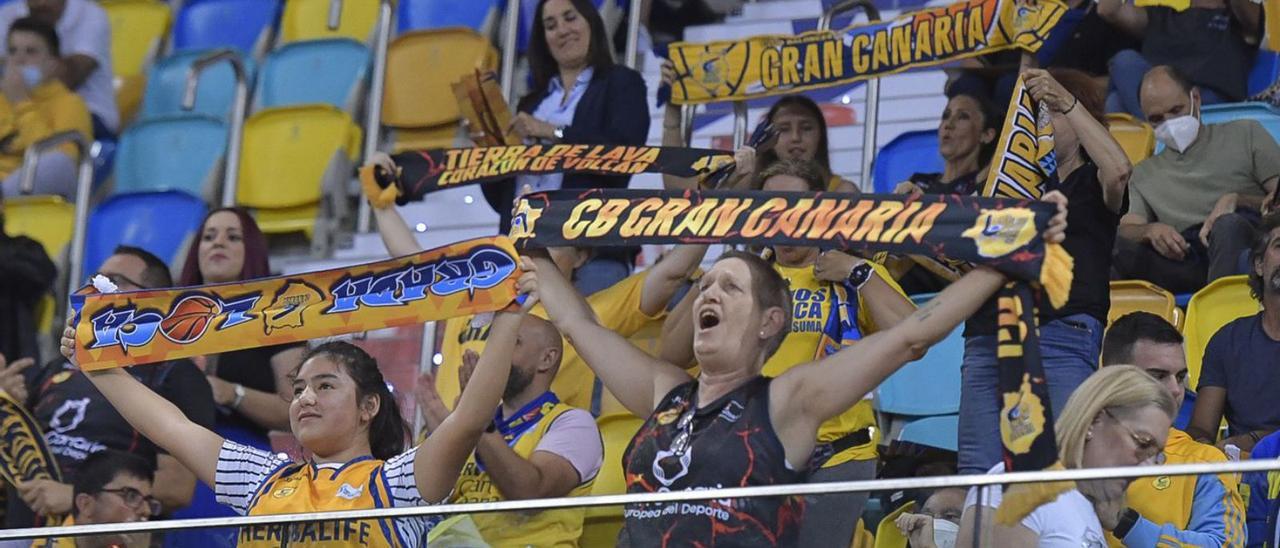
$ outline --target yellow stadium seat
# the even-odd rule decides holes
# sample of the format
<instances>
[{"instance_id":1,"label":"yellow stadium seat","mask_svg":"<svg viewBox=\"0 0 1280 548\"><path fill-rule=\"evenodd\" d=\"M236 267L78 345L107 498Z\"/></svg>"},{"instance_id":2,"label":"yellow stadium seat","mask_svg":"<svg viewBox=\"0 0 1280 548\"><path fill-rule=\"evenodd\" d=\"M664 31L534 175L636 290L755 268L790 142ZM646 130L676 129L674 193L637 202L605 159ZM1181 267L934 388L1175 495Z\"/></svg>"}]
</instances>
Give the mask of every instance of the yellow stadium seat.
<instances>
[{"instance_id":1,"label":"yellow stadium seat","mask_svg":"<svg viewBox=\"0 0 1280 548\"><path fill-rule=\"evenodd\" d=\"M281 42L286 43L309 40L333 38L348 38L367 43L373 38L379 11L379 2L372 0L287 0L281 22ZM336 2L341 5L340 14L336 28L330 28L330 7Z\"/></svg>"},{"instance_id":2,"label":"yellow stadium seat","mask_svg":"<svg viewBox=\"0 0 1280 548\"><path fill-rule=\"evenodd\" d=\"M40 243L56 264L72 238L75 218L74 204L67 202L59 196L43 195L34 196L17 196L6 198L4 202L4 226L7 233L12 236L22 235L33 239ZM53 325L56 306L53 295L45 295L38 304L36 311L38 328L43 330Z\"/></svg>"},{"instance_id":3,"label":"yellow stadium seat","mask_svg":"<svg viewBox=\"0 0 1280 548\"><path fill-rule=\"evenodd\" d=\"M1182 308L1175 307L1173 312L1174 320L1174 325L1180 332L1183 331L1185 322L1186 315Z\"/></svg>"},{"instance_id":4,"label":"yellow stadium seat","mask_svg":"<svg viewBox=\"0 0 1280 548\"><path fill-rule=\"evenodd\" d=\"M313 104L263 110L253 115L245 125L237 197L238 203L254 210L262 232L271 234L305 232L309 238L316 223L325 189L339 189L349 176L351 168L359 152L361 141L361 131L344 112L332 106Z\"/></svg>"},{"instance_id":5,"label":"yellow stadium seat","mask_svg":"<svg viewBox=\"0 0 1280 548\"><path fill-rule=\"evenodd\" d=\"M1188 386L1193 389L1197 387L1205 348L1212 337L1221 327L1238 318L1255 314L1259 311L1259 303L1251 297L1246 275L1219 278L1193 295L1188 305L1184 333L1188 370Z\"/></svg>"},{"instance_id":6,"label":"yellow stadium seat","mask_svg":"<svg viewBox=\"0 0 1280 548\"><path fill-rule=\"evenodd\" d=\"M1122 147L1131 163L1135 165L1149 157L1154 153L1156 141L1153 130L1150 125L1127 114L1119 113L1108 113L1106 117L1110 133Z\"/></svg>"},{"instance_id":7,"label":"yellow stadium seat","mask_svg":"<svg viewBox=\"0 0 1280 548\"><path fill-rule=\"evenodd\" d=\"M409 32L399 36L390 44L387 56L386 77L381 118L383 124L396 130L396 150L419 148L421 144L452 143L461 117L451 85L477 68L488 70L497 67L498 53L487 40L468 28L453 27Z\"/></svg>"},{"instance_id":8,"label":"yellow stadium seat","mask_svg":"<svg viewBox=\"0 0 1280 548\"><path fill-rule=\"evenodd\" d=\"M875 537L870 531L866 530L864 520L859 517L851 543L851 548L875 548Z\"/></svg>"},{"instance_id":9,"label":"yellow stadium seat","mask_svg":"<svg viewBox=\"0 0 1280 548\"><path fill-rule=\"evenodd\" d=\"M601 416L597 421L604 445L603 464L590 491L592 496L624 494L627 490L622 468L622 458L627 446L644 421L628 413ZM614 546L622 526L622 508L614 505L609 507L592 507L587 509L579 545L583 546Z\"/></svg>"},{"instance_id":10,"label":"yellow stadium seat","mask_svg":"<svg viewBox=\"0 0 1280 548\"><path fill-rule=\"evenodd\" d=\"M106 10L112 31L111 36L112 67L114 72L114 85L122 120L128 120L140 105L142 90L145 86L147 69L156 56L171 24L171 10L168 4L155 0L102 0L102 7Z\"/></svg>"},{"instance_id":11,"label":"yellow stadium seat","mask_svg":"<svg viewBox=\"0 0 1280 548\"><path fill-rule=\"evenodd\" d=\"M879 523L875 535L875 548L907 548L908 544L908 540L895 525L896 518L905 513L912 512L915 508L917 504L913 501L909 501L884 517Z\"/></svg>"},{"instance_id":12,"label":"yellow stadium seat","mask_svg":"<svg viewBox=\"0 0 1280 548\"><path fill-rule=\"evenodd\" d=\"M1142 311L1151 313L1160 316L1176 326L1177 324L1175 297L1166 290L1147 281L1135 280L1118 280L1110 282L1110 311L1108 317L1108 326L1117 319L1132 312Z\"/></svg>"}]
</instances>

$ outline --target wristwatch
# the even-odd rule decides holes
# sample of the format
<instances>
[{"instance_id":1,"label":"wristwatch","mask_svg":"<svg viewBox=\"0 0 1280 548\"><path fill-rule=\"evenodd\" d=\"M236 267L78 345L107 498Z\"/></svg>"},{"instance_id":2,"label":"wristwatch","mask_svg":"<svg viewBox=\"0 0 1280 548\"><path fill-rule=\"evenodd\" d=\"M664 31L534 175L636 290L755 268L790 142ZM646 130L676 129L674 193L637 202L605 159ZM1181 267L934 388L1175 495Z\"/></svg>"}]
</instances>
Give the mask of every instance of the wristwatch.
<instances>
[{"instance_id":1,"label":"wristwatch","mask_svg":"<svg viewBox=\"0 0 1280 548\"><path fill-rule=\"evenodd\" d=\"M558 126L554 129L553 134L556 140L562 141L564 138L564 132L565 126Z\"/></svg>"},{"instance_id":2,"label":"wristwatch","mask_svg":"<svg viewBox=\"0 0 1280 548\"><path fill-rule=\"evenodd\" d=\"M864 261L852 268L847 278L847 282L855 289L861 289L870 279L874 271L873 267L868 262Z\"/></svg>"},{"instance_id":3,"label":"wristwatch","mask_svg":"<svg viewBox=\"0 0 1280 548\"><path fill-rule=\"evenodd\" d=\"M234 398L229 407L232 409L238 409L245 397L246 393L245 389L242 385L238 383L234 385Z\"/></svg>"},{"instance_id":4,"label":"wristwatch","mask_svg":"<svg viewBox=\"0 0 1280 548\"><path fill-rule=\"evenodd\" d=\"M1126 508L1115 528L1112 530L1112 534L1118 539L1124 539L1133 527L1140 516L1138 512L1131 508Z\"/></svg>"}]
</instances>

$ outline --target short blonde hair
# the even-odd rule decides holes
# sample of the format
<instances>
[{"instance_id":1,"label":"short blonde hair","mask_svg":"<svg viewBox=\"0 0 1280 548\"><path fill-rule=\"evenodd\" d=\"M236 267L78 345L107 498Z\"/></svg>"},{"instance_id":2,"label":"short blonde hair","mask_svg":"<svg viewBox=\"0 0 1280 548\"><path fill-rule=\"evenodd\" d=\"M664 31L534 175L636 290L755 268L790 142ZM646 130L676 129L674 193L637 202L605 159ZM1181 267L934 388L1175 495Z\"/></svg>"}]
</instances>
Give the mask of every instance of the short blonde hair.
<instances>
[{"instance_id":1,"label":"short blonde hair","mask_svg":"<svg viewBox=\"0 0 1280 548\"><path fill-rule=\"evenodd\" d=\"M1176 415L1175 405L1169 392L1142 370L1131 365L1116 365L1102 368L1087 379L1074 391L1065 406L1061 417L1056 421L1055 428L1060 460L1066 468L1082 468L1086 436L1092 424L1104 410L1109 410L1118 415L1129 415L1141 408L1152 406L1157 407L1172 420Z\"/></svg>"}]
</instances>

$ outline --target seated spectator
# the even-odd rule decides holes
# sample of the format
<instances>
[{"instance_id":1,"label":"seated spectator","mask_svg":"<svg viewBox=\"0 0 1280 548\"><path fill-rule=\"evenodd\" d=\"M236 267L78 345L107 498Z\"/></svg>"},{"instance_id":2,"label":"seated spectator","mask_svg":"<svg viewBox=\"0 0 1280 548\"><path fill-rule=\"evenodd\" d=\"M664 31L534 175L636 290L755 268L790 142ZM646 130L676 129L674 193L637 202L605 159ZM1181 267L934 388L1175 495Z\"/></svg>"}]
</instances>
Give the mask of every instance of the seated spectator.
<instances>
[{"instance_id":1,"label":"seated spectator","mask_svg":"<svg viewBox=\"0 0 1280 548\"><path fill-rule=\"evenodd\" d=\"M1190 0L1190 8L1180 11L1164 6L1139 6L1127 0L1098 0L1098 12L1109 23L1142 40L1140 51L1132 49L1119 52L1110 61L1111 86L1107 104L1108 112L1126 112L1137 118L1149 110L1139 95L1145 73L1154 66L1171 65L1186 76L1187 80L1199 88L1200 101L1206 105L1243 100L1247 94L1247 81L1261 33L1262 4L1248 0Z\"/></svg>"},{"instance_id":2,"label":"seated spectator","mask_svg":"<svg viewBox=\"0 0 1280 548\"><path fill-rule=\"evenodd\" d=\"M502 358L511 361L511 370L492 429L481 436L475 451L463 468L451 498L452 503L474 503L587 495L603 462L603 447L599 430L591 413L562 403L550 387L559 369L563 350L561 335L548 320L529 315L520 323L515 350ZM585 507L557 509L527 514L517 521L502 513L477 514L472 516L486 542L496 546L561 546L575 544L582 533ZM417 396L429 431L439 427L451 412L439 395L429 374L418 381ZM473 351L464 356L461 385L465 386L480 357ZM501 349L485 349L495 353Z\"/></svg>"},{"instance_id":3,"label":"seated spectator","mask_svg":"<svg viewBox=\"0 0 1280 548\"><path fill-rule=\"evenodd\" d=\"M1280 428L1280 405L1276 405L1276 388L1280 386L1280 368L1275 367L1276 356L1280 354L1280 213L1272 213L1264 218L1259 236L1250 256L1253 269L1248 278L1252 296L1262 304L1262 311L1255 315L1239 318L1223 326L1210 340L1205 349L1196 402L1187 432L1194 438L1204 443L1215 443L1220 449L1232 444L1244 453L1250 452L1259 440ZM1217 442L1218 428L1225 415L1228 427L1227 437Z\"/></svg>"},{"instance_id":4,"label":"seated spectator","mask_svg":"<svg viewBox=\"0 0 1280 548\"><path fill-rule=\"evenodd\" d=\"M535 10L528 55L533 87L517 104L511 130L527 144L588 144L645 145L650 122L644 79L634 70L613 61L603 20L590 0L540 0ZM535 191L596 188L626 188L631 177L552 173L540 175L520 175L511 180L490 183L482 186L485 197L501 218L499 230L503 233L509 232L511 205L518 192L529 186ZM585 295L590 295L627 277L631 272L638 247L598 248L579 272L574 284Z\"/></svg>"},{"instance_id":5,"label":"seated spectator","mask_svg":"<svg viewBox=\"0 0 1280 548\"><path fill-rule=\"evenodd\" d=\"M895 524L908 539L910 548L952 548L956 542L966 494L963 488L941 488L934 492L925 502L919 513L904 513L897 518Z\"/></svg>"},{"instance_id":6,"label":"seated spectator","mask_svg":"<svg viewBox=\"0 0 1280 548\"><path fill-rule=\"evenodd\" d=\"M1173 67L1162 66L1152 69L1143 80L1142 99L1147 118L1156 128L1156 135L1166 149L1135 166L1129 189L1129 210L1121 222L1114 266L1121 276L1152 281L1174 293L1193 292L1219 277L1238 274L1240 252L1248 249L1264 198L1275 188L1280 174L1280 146L1256 120L1242 120L1206 125L1199 121L1201 88L1191 86Z\"/></svg>"},{"instance_id":7,"label":"seated spectator","mask_svg":"<svg viewBox=\"0 0 1280 548\"><path fill-rule=\"evenodd\" d=\"M1056 173L1062 191L1071 203L1064 247L1075 260L1069 300L1060 308L1040 306L1040 347L1053 417L1061 413L1071 393L1095 371L1110 303L1109 280L1116 229L1123 209L1124 192L1132 169L1127 157L1103 124L1101 91L1088 76L1078 71L1028 69L1024 74L1030 96L1048 106L1055 132ZM999 372L997 356L997 302L993 297L966 324L959 417L958 468L961 474L981 474L1001 459Z\"/></svg>"},{"instance_id":8,"label":"seated spectator","mask_svg":"<svg viewBox=\"0 0 1280 548\"><path fill-rule=\"evenodd\" d=\"M25 371L24 400L58 462L66 483L44 480L29 482L15 491L10 488L5 515L6 527L26 527L39 523L38 516L63 515L71 511L74 503L73 488L90 453L102 449L113 449L136 454L153 463L159 478L156 493L167 514L190 503L196 482L193 472L143 438L111 405L76 366L59 357L41 368ZM214 406L209 385L194 364L185 359L126 369L134 378L150 387L176 406L192 421L209 427L214 421ZM120 246L100 267L98 273L112 281L123 291L172 287L169 271L162 261L142 249ZM10 386L11 381L5 381L0 386Z\"/></svg>"},{"instance_id":9,"label":"seated spectator","mask_svg":"<svg viewBox=\"0 0 1280 548\"><path fill-rule=\"evenodd\" d=\"M68 516L61 526L124 523L149 520L160 512L160 503L153 495L154 471L150 464L136 455L114 450L104 449L92 454L85 459L73 489L74 502ZM148 533L123 534L39 539L32 543L32 548L60 547L91 548L121 546L147 546L150 542Z\"/></svg>"},{"instance_id":10,"label":"seated spectator","mask_svg":"<svg viewBox=\"0 0 1280 548\"><path fill-rule=\"evenodd\" d=\"M1244 510L1236 474L1205 474L1197 476L1163 476L1137 479L1126 489L1129 507L1120 523L1110 534L1126 547L1143 548L1174 541L1186 545L1207 547L1240 546L1245 537L1240 525ZM1134 312L1118 319L1110 326L1104 339L1102 360L1104 366L1130 364L1140 368L1169 391L1177 408L1181 407L1186 388L1187 369L1181 335L1174 326L1158 316L1145 312ZM1159 464L1223 463L1228 459L1219 449L1192 440L1185 432L1171 427Z\"/></svg>"},{"instance_id":11,"label":"seated spectator","mask_svg":"<svg viewBox=\"0 0 1280 548\"><path fill-rule=\"evenodd\" d=\"M1055 426L1060 463L1068 469L1150 465L1158 460L1176 412L1173 400L1168 391L1144 372L1133 366L1105 367L1088 378L1072 395ZM982 523L977 523L978 488L970 488L967 498L956 547L972 547L973 527L979 527L984 546L1051 547L1080 546L1105 547L1104 532L1116 529L1126 514L1125 493L1131 478L1077 481L1074 488L1033 509L1010 509L1019 520L1017 525L1005 526L995 523L993 515L1007 495L998 487L983 487ZM988 473L1004 473L1004 462L994 466ZM1025 486L1014 485L1008 491L1029 489Z\"/></svg>"},{"instance_id":12,"label":"seated spectator","mask_svg":"<svg viewBox=\"0 0 1280 548\"><path fill-rule=\"evenodd\" d=\"M1244 474L1243 481L1248 487L1249 498L1247 516L1248 538L1248 548L1256 548L1280 546L1280 531L1277 526L1277 518L1280 518L1280 473L1272 472L1252 472ZM1280 431L1267 436L1257 443L1250 455L1251 460L1280 459Z\"/></svg>"},{"instance_id":13,"label":"seated spectator","mask_svg":"<svg viewBox=\"0 0 1280 548\"><path fill-rule=\"evenodd\" d=\"M49 293L53 283L57 278L57 270L40 243L26 236L10 236L4 231L3 193L0 193L0 360L15 363L20 360L40 361L37 337L39 330L36 308L42 298Z\"/></svg>"},{"instance_id":14,"label":"seated spectator","mask_svg":"<svg viewBox=\"0 0 1280 548\"><path fill-rule=\"evenodd\" d=\"M916 196L922 194L951 194L970 195L978 191L985 180L985 176L1001 127L1001 115L984 96L966 93L950 96L938 127L939 153L943 160L944 170L940 173L916 173L896 186L894 193ZM886 255L885 266L908 294L932 293L942 290L950 280L907 257Z\"/></svg>"},{"instance_id":15,"label":"seated spectator","mask_svg":"<svg viewBox=\"0 0 1280 548\"><path fill-rule=\"evenodd\" d=\"M92 127L89 114L82 99L70 91L57 77L60 42L52 27L37 18L22 18L13 22L7 33L7 56L0 82L0 172L3 192L11 196L20 194L20 175L25 150L41 140L67 130L77 131L87 139L92 139ZM32 192L36 194L55 194L70 198L74 197L77 174L78 150L69 143L41 154Z\"/></svg>"},{"instance_id":16,"label":"seated spectator","mask_svg":"<svg viewBox=\"0 0 1280 548\"><path fill-rule=\"evenodd\" d=\"M726 188L755 185L757 189L760 182L755 175L780 160L796 160L817 163L823 168L827 191L855 193L861 192L856 184L833 173L829 153L829 133L824 114L816 102L804 95L795 94L782 96L776 100L762 119L762 123L771 123L777 133L776 140L757 150L745 146L735 154L737 166L730 179L721 185ZM663 146L685 146L681 129L680 106L668 102L664 114ZM682 179L669 176L663 178L667 188L693 188L697 182L693 179ZM670 61L664 61L662 68L663 85L670 86L675 78L675 70Z\"/></svg>"},{"instance_id":17,"label":"seated spectator","mask_svg":"<svg viewBox=\"0 0 1280 548\"><path fill-rule=\"evenodd\" d=\"M0 10L0 28L8 28L17 19L30 17L56 29L63 46L58 54L60 70L55 74L67 88L73 90L82 97L92 115L92 135L99 138L110 138L118 131L119 115L115 99L111 58L110 24L105 10L95 2L88 0L17 0L6 3Z\"/></svg>"}]
</instances>

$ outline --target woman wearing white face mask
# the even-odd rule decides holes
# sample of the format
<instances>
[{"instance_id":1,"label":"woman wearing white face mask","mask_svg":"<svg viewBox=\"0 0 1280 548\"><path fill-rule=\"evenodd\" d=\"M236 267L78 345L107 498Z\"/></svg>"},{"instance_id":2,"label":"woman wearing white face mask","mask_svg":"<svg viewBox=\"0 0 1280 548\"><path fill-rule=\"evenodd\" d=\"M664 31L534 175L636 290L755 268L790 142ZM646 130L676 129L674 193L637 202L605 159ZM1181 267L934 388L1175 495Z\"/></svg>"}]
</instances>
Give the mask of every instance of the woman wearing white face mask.
<instances>
[{"instance_id":1,"label":"woman wearing white face mask","mask_svg":"<svg viewBox=\"0 0 1280 548\"><path fill-rule=\"evenodd\" d=\"M4 195L17 195L20 191L19 173L25 149L40 140L62 131L73 130L79 132L88 140L92 140L92 122L88 111L82 99L63 85L56 77L59 70L59 40L54 27L34 18L21 18L12 23L7 35L7 58L0 80L0 175L3 179ZM71 198L75 186L77 150L69 144L42 155L36 176L34 194L56 194Z\"/></svg>"}]
</instances>

